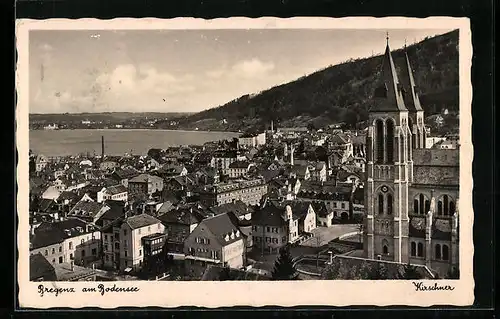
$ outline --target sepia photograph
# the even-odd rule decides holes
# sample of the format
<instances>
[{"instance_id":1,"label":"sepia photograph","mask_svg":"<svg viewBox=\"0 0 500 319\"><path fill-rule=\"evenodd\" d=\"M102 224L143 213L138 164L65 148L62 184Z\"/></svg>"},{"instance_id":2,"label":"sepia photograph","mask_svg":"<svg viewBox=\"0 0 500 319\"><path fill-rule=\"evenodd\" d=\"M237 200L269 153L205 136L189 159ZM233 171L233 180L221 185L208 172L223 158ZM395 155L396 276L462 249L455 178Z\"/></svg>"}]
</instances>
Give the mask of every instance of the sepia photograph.
<instances>
[{"instance_id":1,"label":"sepia photograph","mask_svg":"<svg viewBox=\"0 0 500 319\"><path fill-rule=\"evenodd\" d=\"M472 301L472 240L470 79L470 32L464 20L397 19L371 19L377 23L361 23L365 19L315 19L243 19L229 18L210 21L198 19L168 24L166 20L155 20L159 25L127 22L90 20L60 21L25 21L19 50L18 89L20 96L18 108L19 191L19 275L32 298L71 298L87 288L68 288L85 281L99 295L124 292L128 301L137 297L129 292L135 289L147 300L146 287L185 287L182 294L191 294L223 282L240 282L240 286L229 286L228 292L251 287L254 295L260 285L286 285L288 290L306 283L327 289L326 282L356 291L376 291L376 284L403 283L412 302L431 302L439 292L446 304L458 299ZM115 294L114 303L124 298ZM365 295L365 301L377 297Z\"/></svg>"}]
</instances>

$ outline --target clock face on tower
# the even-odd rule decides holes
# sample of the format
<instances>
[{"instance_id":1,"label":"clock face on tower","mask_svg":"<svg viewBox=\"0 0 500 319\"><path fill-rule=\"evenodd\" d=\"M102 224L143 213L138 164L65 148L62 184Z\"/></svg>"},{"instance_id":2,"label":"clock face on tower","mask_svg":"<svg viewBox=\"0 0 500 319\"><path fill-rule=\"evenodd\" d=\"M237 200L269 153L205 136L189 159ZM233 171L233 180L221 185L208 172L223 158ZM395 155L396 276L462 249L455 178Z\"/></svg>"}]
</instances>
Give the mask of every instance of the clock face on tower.
<instances>
[{"instance_id":1,"label":"clock face on tower","mask_svg":"<svg viewBox=\"0 0 500 319\"><path fill-rule=\"evenodd\" d=\"M386 186L382 186L381 188L382 192L386 193L388 191L388 187Z\"/></svg>"}]
</instances>

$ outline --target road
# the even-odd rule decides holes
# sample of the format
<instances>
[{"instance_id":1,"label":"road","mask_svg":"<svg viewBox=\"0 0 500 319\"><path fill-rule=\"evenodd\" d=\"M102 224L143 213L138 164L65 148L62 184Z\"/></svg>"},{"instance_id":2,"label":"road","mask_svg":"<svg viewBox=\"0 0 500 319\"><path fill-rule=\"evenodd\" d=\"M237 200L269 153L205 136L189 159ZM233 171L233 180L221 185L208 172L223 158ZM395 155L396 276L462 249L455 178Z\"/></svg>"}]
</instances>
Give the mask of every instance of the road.
<instances>
[{"instance_id":1,"label":"road","mask_svg":"<svg viewBox=\"0 0 500 319\"><path fill-rule=\"evenodd\" d=\"M328 243L328 242L345 234L358 231L360 225L354 224L338 224L330 227L318 227L312 231L315 237L310 238L302 243L301 242L301 246L318 247ZM319 237L319 242L317 241Z\"/></svg>"}]
</instances>

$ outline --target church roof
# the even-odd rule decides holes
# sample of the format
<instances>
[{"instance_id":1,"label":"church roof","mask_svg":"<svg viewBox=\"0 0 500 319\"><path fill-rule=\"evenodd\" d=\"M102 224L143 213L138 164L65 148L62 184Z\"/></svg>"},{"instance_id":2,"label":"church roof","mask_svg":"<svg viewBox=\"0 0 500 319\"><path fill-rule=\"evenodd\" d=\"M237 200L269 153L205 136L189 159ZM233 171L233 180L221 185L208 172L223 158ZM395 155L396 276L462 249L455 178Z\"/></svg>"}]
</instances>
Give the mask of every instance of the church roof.
<instances>
[{"instance_id":1,"label":"church roof","mask_svg":"<svg viewBox=\"0 0 500 319\"><path fill-rule=\"evenodd\" d=\"M382 71L382 75L380 80L380 84L374 92L375 95L374 104L370 111L375 112L407 111L403 99L400 89L401 89L395 66L389 46L389 44L387 44L385 52L383 56Z\"/></svg>"}]
</instances>

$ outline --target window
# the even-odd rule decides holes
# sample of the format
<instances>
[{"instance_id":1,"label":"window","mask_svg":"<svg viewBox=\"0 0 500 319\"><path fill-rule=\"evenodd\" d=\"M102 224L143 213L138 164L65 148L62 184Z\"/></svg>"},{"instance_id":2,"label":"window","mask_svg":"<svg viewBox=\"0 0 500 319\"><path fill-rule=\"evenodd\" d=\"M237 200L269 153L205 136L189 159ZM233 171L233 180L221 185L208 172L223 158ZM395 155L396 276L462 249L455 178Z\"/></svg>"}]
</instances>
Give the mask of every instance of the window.
<instances>
[{"instance_id":1,"label":"window","mask_svg":"<svg viewBox=\"0 0 500 319\"><path fill-rule=\"evenodd\" d=\"M441 259L441 246L438 244L436 244L435 247L435 259L439 259L437 260Z\"/></svg>"},{"instance_id":2,"label":"window","mask_svg":"<svg viewBox=\"0 0 500 319\"><path fill-rule=\"evenodd\" d=\"M126 250L124 250L124 256L127 257L128 255L128 251Z\"/></svg>"},{"instance_id":3,"label":"window","mask_svg":"<svg viewBox=\"0 0 500 319\"><path fill-rule=\"evenodd\" d=\"M422 194L421 193L419 197L420 205L420 214L423 214L421 215L425 214L424 209L424 204L423 206L424 200L424 195Z\"/></svg>"},{"instance_id":4,"label":"window","mask_svg":"<svg viewBox=\"0 0 500 319\"><path fill-rule=\"evenodd\" d=\"M388 194L387 197L387 212L390 216L392 214L393 210L393 199L391 194Z\"/></svg>"},{"instance_id":5,"label":"window","mask_svg":"<svg viewBox=\"0 0 500 319\"><path fill-rule=\"evenodd\" d=\"M55 259L52 259L52 263L55 263Z\"/></svg>"},{"instance_id":6,"label":"window","mask_svg":"<svg viewBox=\"0 0 500 319\"><path fill-rule=\"evenodd\" d=\"M449 215L449 206L448 197L449 196L445 195L444 194L443 199L444 204L443 202L444 209L443 212L445 216Z\"/></svg>"},{"instance_id":7,"label":"window","mask_svg":"<svg viewBox=\"0 0 500 319\"><path fill-rule=\"evenodd\" d=\"M384 157L384 125L382 121L383 120L377 120L375 126L375 136L376 156L376 162L379 163L383 163Z\"/></svg>"},{"instance_id":8,"label":"window","mask_svg":"<svg viewBox=\"0 0 500 319\"><path fill-rule=\"evenodd\" d=\"M412 257L416 256L416 244L415 242L411 242L411 253L410 253Z\"/></svg>"},{"instance_id":9,"label":"window","mask_svg":"<svg viewBox=\"0 0 500 319\"><path fill-rule=\"evenodd\" d=\"M266 230L268 232L270 232L270 227L267 227Z\"/></svg>"},{"instance_id":10,"label":"window","mask_svg":"<svg viewBox=\"0 0 500 319\"><path fill-rule=\"evenodd\" d=\"M439 200L438 203L438 215L442 215L443 213L443 204L441 200Z\"/></svg>"},{"instance_id":11,"label":"window","mask_svg":"<svg viewBox=\"0 0 500 319\"><path fill-rule=\"evenodd\" d=\"M450 201L449 208L450 206L449 211L450 215L453 215L451 216L455 215L455 203L452 201Z\"/></svg>"},{"instance_id":12,"label":"window","mask_svg":"<svg viewBox=\"0 0 500 319\"><path fill-rule=\"evenodd\" d=\"M342 209L345 209L345 203L342 203L341 206Z\"/></svg>"},{"instance_id":13,"label":"window","mask_svg":"<svg viewBox=\"0 0 500 319\"><path fill-rule=\"evenodd\" d=\"M86 253L85 250L82 250L81 253L81 257L84 258Z\"/></svg>"},{"instance_id":14,"label":"window","mask_svg":"<svg viewBox=\"0 0 500 319\"><path fill-rule=\"evenodd\" d=\"M422 243L418 243L417 255L418 257L422 257L424 256L423 251L423 245Z\"/></svg>"},{"instance_id":15,"label":"window","mask_svg":"<svg viewBox=\"0 0 500 319\"><path fill-rule=\"evenodd\" d=\"M387 155L387 162L389 163L393 163L394 161L394 147L393 143L394 135L394 122L390 119L388 119L386 123L386 133L387 141L386 139Z\"/></svg>"},{"instance_id":16,"label":"window","mask_svg":"<svg viewBox=\"0 0 500 319\"><path fill-rule=\"evenodd\" d=\"M430 202L429 200L425 200L425 213L428 213L430 210Z\"/></svg>"},{"instance_id":17,"label":"window","mask_svg":"<svg viewBox=\"0 0 500 319\"><path fill-rule=\"evenodd\" d=\"M93 256L96 256L97 254L97 249L95 248L93 248L91 252Z\"/></svg>"},{"instance_id":18,"label":"window","mask_svg":"<svg viewBox=\"0 0 500 319\"><path fill-rule=\"evenodd\" d=\"M63 258L61 255L59 258L59 264L63 263Z\"/></svg>"},{"instance_id":19,"label":"window","mask_svg":"<svg viewBox=\"0 0 500 319\"><path fill-rule=\"evenodd\" d=\"M126 237L127 233L127 229L124 229L123 232L123 233Z\"/></svg>"},{"instance_id":20,"label":"window","mask_svg":"<svg viewBox=\"0 0 500 319\"><path fill-rule=\"evenodd\" d=\"M383 252L384 254L388 254L388 249L387 245L383 245Z\"/></svg>"},{"instance_id":21,"label":"window","mask_svg":"<svg viewBox=\"0 0 500 319\"><path fill-rule=\"evenodd\" d=\"M418 199L414 199L413 208L414 213L417 214L419 213L419 201Z\"/></svg>"},{"instance_id":22,"label":"window","mask_svg":"<svg viewBox=\"0 0 500 319\"><path fill-rule=\"evenodd\" d=\"M448 259L449 261L449 249L447 245L443 245L442 248L442 259L447 261Z\"/></svg>"},{"instance_id":23,"label":"window","mask_svg":"<svg viewBox=\"0 0 500 319\"><path fill-rule=\"evenodd\" d=\"M384 206L384 198L382 194L379 194L378 199L378 212L379 214L383 214Z\"/></svg>"},{"instance_id":24,"label":"window","mask_svg":"<svg viewBox=\"0 0 500 319\"><path fill-rule=\"evenodd\" d=\"M45 250L44 255L47 256L48 254L48 250Z\"/></svg>"},{"instance_id":25,"label":"window","mask_svg":"<svg viewBox=\"0 0 500 319\"><path fill-rule=\"evenodd\" d=\"M71 260L75 259L73 257L73 255L74 254L70 253L70 260Z\"/></svg>"},{"instance_id":26,"label":"window","mask_svg":"<svg viewBox=\"0 0 500 319\"><path fill-rule=\"evenodd\" d=\"M142 250L140 248L139 250L139 256L143 255L142 254Z\"/></svg>"},{"instance_id":27,"label":"window","mask_svg":"<svg viewBox=\"0 0 500 319\"><path fill-rule=\"evenodd\" d=\"M52 248L52 254L55 254L55 248Z\"/></svg>"},{"instance_id":28,"label":"window","mask_svg":"<svg viewBox=\"0 0 500 319\"><path fill-rule=\"evenodd\" d=\"M85 240L83 239L81 239L81 244L84 244Z\"/></svg>"},{"instance_id":29,"label":"window","mask_svg":"<svg viewBox=\"0 0 500 319\"><path fill-rule=\"evenodd\" d=\"M62 252L62 246L59 246L59 252Z\"/></svg>"}]
</instances>

